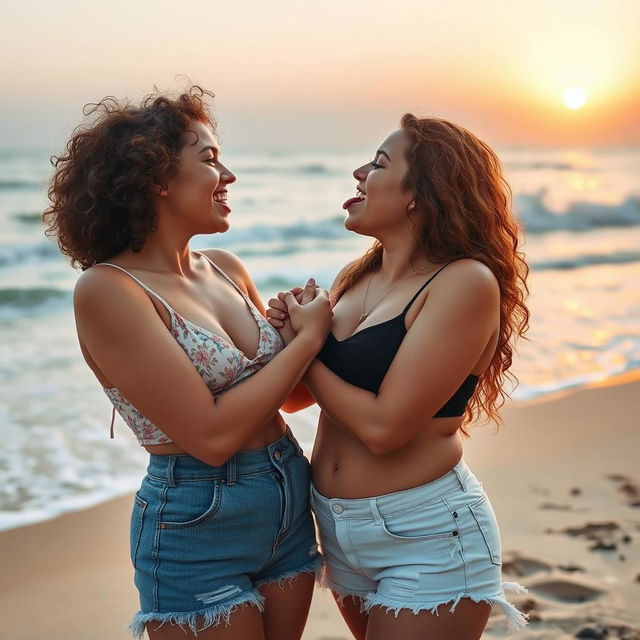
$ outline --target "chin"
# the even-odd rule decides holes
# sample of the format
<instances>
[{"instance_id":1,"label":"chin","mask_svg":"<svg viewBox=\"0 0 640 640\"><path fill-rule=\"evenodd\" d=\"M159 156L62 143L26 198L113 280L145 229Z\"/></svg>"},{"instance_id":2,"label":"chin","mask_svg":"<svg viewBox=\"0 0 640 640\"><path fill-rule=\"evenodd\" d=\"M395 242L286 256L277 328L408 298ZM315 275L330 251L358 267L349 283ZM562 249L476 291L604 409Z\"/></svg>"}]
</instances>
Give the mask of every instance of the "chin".
<instances>
[{"instance_id":1,"label":"chin","mask_svg":"<svg viewBox=\"0 0 640 640\"><path fill-rule=\"evenodd\" d=\"M353 215L348 214L345 219L344 221L344 225L345 229L350 230L348 231L358 232L358 224L357 220L355 220Z\"/></svg>"},{"instance_id":2,"label":"chin","mask_svg":"<svg viewBox=\"0 0 640 640\"><path fill-rule=\"evenodd\" d=\"M374 236L372 230L368 230L365 225L349 216L344 220L344 227L349 231L360 235L367 236Z\"/></svg>"},{"instance_id":3,"label":"chin","mask_svg":"<svg viewBox=\"0 0 640 640\"><path fill-rule=\"evenodd\" d=\"M209 235L219 233L223 233L229 230L230 226L226 220L217 220L201 230L198 231L196 235Z\"/></svg>"}]
</instances>

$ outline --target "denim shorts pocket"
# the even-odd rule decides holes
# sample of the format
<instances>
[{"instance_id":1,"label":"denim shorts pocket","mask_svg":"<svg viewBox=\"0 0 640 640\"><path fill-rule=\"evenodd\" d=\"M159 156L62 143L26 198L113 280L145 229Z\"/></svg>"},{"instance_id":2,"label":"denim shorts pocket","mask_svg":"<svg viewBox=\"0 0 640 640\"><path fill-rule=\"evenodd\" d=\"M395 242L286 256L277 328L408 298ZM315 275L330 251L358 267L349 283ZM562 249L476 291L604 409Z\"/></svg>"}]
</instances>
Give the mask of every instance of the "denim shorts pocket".
<instances>
[{"instance_id":1,"label":"denim shorts pocket","mask_svg":"<svg viewBox=\"0 0 640 640\"><path fill-rule=\"evenodd\" d=\"M140 542L144 517L144 514L148 505L147 501L144 500L136 493L134 497L134 503L131 516L130 533L130 555L132 564L135 567L138 548Z\"/></svg>"},{"instance_id":2,"label":"denim shorts pocket","mask_svg":"<svg viewBox=\"0 0 640 640\"><path fill-rule=\"evenodd\" d=\"M222 492L222 483L218 480L206 480L208 481L184 482L180 483L175 487L171 487L167 493L166 500L163 510L160 527L164 529L173 529L193 527L210 520L220 508Z\"/></svg>"},{"instance_id":3,"label":"denim shorts pocket","mask_svg":"<svg viewBox=\"0 0 640 640\"><path fill-rule=\"evenodd\" d=\"M380 518L382 529L387 536L397 540L414 541L420 541L446 539L450 539L458 535L457 527L450 513L444 509L438 509L438 513L434 514L431 508L428 513L423 509L416 509Z\"/></svg>"},{"instance_id":4,"label":"denim shorts pocket","mask_svg":"<svg viewBox=\"0 0 640 640\"><path fill-rule=\"evenodd\" d=\"M498 565L502 565L501 552L501 544L499 530L493 509L485 493L481 498L472 503L468 507L481 533L487 548L492 563Z\"/></svg>"}]
</instances>

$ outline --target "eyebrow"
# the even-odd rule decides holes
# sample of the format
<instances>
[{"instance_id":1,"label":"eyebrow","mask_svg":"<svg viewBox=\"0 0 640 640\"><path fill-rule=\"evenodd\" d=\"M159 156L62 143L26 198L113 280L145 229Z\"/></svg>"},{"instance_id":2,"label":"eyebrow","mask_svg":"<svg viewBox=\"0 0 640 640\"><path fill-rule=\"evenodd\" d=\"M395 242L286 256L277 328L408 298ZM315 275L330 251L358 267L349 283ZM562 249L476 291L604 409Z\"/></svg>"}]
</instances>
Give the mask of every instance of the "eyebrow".
<instances>
[{"instance_id":1,"label":"eyebrow","mask_svg":"<svg viewBox=\"0 0 640 640\"><path fill-rule=\"evenodd\" d=\"M376 153L376 157L378 155L384 155L390 162L391 160L387 152L381 149L378 149Z\"/></svg>"},{"instance_id":2,"label":"eyebrow","mask_svg":"<svg viewBox=\"0 0 640 640\"><path fill-rule=\"evenodd\" d=\"M207 145L203 147L198 153L202 153L209 150L213 152L214 153L218 153L219 151L220 150L216 147L212 145Z\"/></svg>"}]
</instances>

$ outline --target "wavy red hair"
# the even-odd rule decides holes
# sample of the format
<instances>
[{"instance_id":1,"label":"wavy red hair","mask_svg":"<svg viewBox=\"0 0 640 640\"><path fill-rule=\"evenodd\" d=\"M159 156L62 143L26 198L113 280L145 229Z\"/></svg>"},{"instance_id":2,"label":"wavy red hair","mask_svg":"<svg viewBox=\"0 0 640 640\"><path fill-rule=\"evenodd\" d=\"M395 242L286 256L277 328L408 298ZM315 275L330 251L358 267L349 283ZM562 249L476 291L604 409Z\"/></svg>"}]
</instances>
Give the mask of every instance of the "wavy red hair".
<instances>
[{"instance_id":1,"label":"wavy red hair","mask_svg":"<svg viewBox=\"0 0 640 640\"><path fill-rule=\"evenodd\" d=\"M436 118L419 118L407 113L400 122L408 140L406 155L408 170L404 183L405 189L413 194L420 221L414 232L419 245L430 262L441 264L464 258L480 261L490 269L498 281L500 292L500 329L495 353L487 369L482 375L464 416L463 431L468 436L464 426L482 416L500 425L498 410L508 396L503 384L507 378L516 385L517 379L509 370L512 364L515 339L523 336L528 327L529 313L525 301L528 291L526 280L529 269L520 250L520 228L513 215L511 191L503 176L502 166L497 156L489 146L467 130L448 121ZM333 293L335 301L364 276L381 268L383 248L378 240L366 253L343 271Z\"/></svg>"}]
</instances>

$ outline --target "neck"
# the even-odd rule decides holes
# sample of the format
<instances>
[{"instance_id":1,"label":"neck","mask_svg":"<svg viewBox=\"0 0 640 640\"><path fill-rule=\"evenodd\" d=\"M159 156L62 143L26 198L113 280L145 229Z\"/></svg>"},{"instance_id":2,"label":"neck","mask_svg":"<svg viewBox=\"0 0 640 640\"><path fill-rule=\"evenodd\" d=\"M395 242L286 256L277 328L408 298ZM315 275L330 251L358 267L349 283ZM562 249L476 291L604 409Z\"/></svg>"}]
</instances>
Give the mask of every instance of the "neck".
<instances>
[{"instance_id":1,"label":"neck","mask_svg":"<svg viewBox=\"0 0 640 640\"><path fill-rule=\"evenodd\" d=\"M413 275L427 273L438 266L428 260L423 249L411 235L410 237L392 238L381 241L383 246L382 263L380 270L380 276L382 280L391 284L403 278Z\"/></svg>"},{"instance_id":2,"label":"neck","mask_svg":"<svg viewBox=\"0 0 640 640\"><path fill-rule=\"evenodd\" d=\"M185 231L184 226L177 225L176 216L163 215L159 214L157 224L157 228L146 240L144 245L140 251L135 253L129 249L125 254L133 262L145 269L165 273L171 273L185 277L192 275L194 271L194 256L189 247L189 240L193 236Z\"/></svg>"}]
</instances>

